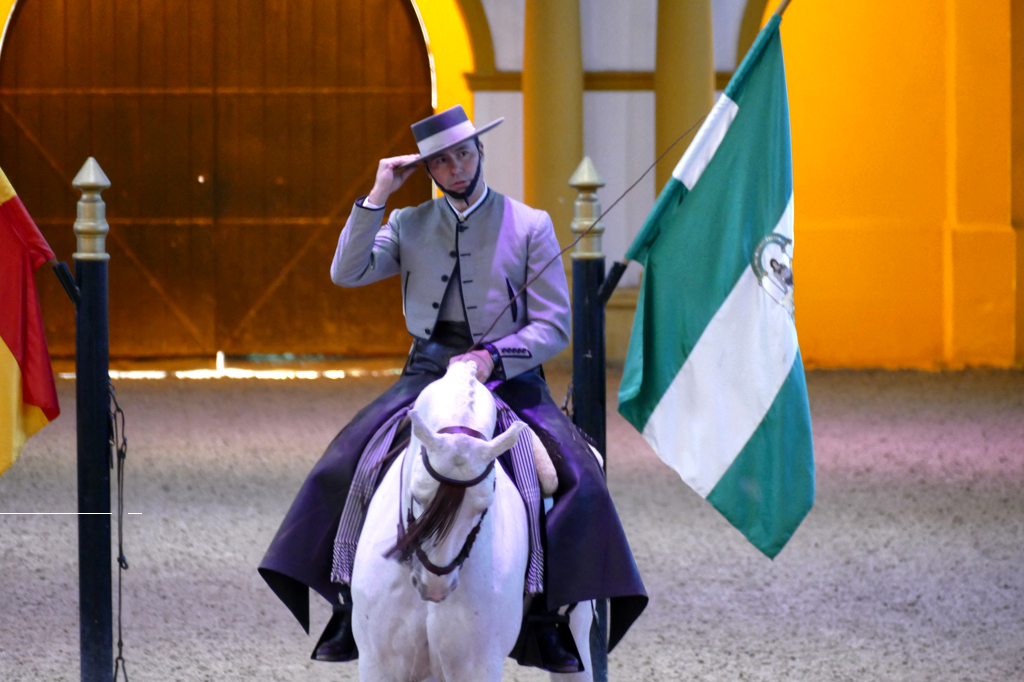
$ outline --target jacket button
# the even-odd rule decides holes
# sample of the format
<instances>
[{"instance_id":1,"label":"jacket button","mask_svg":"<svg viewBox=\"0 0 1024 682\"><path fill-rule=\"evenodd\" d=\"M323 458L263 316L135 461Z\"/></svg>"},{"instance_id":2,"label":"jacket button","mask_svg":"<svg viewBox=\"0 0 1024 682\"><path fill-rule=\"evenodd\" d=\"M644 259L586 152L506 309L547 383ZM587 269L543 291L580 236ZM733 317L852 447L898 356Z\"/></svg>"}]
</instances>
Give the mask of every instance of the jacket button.
<instances>
[{"instance_id":1,"label":"jacket button","mask_svg":"<svg viewBox=\"0 0 1024 682\"><path fill-rule=\"evenodd\" d=\"M443 282L447 282L449 280L449 276L447 275L442 275L441 279Z\"/></svg>"},{"instance_id":2,"label":"jacket button","mask_svg":"<svg viewBox=\"0 0 1024 682\"><path fill-rule=\"evenodd\" d=\"M432 306L434 309L438 309L439 308L439 304L438 302L434 302L433 301Z\"/></svg>"},{"instance_id":3,"label":"jacket button","mask_svg":"<svg viewBox=\"0 0 1024 682\"><path fill-rule=\"evenodd\" d=\"M450 255L453 259L454 258L457 256L457 252L455 250L451 250L453 251L450 251Z\"/></svg>"},{"instance_id":4,"label":"jacket button","mask_svg":"<svg viewBox=\"0 0 1024 682\"><path fill-rule=\"evenodd\" d=\"M428 336L431 334L431 329L426 327L425 332Z\"/></svg>"}]
</instances>

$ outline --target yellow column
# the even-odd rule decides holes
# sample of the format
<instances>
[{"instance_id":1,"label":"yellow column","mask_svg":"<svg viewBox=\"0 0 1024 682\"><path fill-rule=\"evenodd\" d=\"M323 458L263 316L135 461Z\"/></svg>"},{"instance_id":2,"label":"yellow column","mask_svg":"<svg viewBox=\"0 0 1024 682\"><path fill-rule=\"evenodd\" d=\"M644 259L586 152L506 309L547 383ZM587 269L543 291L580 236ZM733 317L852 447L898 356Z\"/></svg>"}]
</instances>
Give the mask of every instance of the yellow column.
<instances>
[{"instance_id":1,"label":"yellow column","mask_svg":"<svg viewBox=\"0 0 1024 682\"><path fill-rule=\"evenodd\" d=\"M571 241L570 224L572 220L575 191L567 184L583 154L583 75L580 28L579 0L526 0L523 70L522 74L524 157L524 199L527 204L548 211L552 218L560 242L564 246Z\"/></svg>"},{"instance_id":2,"label":"yellow column","mask_svg":"<svg viewBox=\"0 0 1024 682\"><path fill-rule=\"evenodd\" d=\"M1011 215L1016 239L1015 278L1015 304L1016 308L1015 323L1015 362L1019 365L1024 365L1024 8L1018 3L1011 3L1011 108L1012 112L1011 153Z\"/></svg>"},{"instance_id":3,"label":"yellow column","mask_svg":"<svg viewBox=\"0 0 1024 682\"><path fill-rule=\"evenodd\" d=\"M970 0L946 0L947 139L947 215L943 234L944 260L944 363L948 366L1011 366L1015 353L1014 329L1017 312L1015 285L1017 237L1011 225L1012 112L1011 79L1010 4L976 3Z\"/></svg>"},{"instance_id":4,"label":"yellow column","mask_svg":"<svg viewBox=\"0 0 1024 682\"><path fill-rule=\"evenodd\" d=\"M710 0L658 0L656 66L654 73L656 153L660 154L713 106L715 77L713 52L711 6ZM682 155L693 136L695 129L656 168L656 191L660 192L670 177L675 164Z\"/></svg>"}]
</instances>

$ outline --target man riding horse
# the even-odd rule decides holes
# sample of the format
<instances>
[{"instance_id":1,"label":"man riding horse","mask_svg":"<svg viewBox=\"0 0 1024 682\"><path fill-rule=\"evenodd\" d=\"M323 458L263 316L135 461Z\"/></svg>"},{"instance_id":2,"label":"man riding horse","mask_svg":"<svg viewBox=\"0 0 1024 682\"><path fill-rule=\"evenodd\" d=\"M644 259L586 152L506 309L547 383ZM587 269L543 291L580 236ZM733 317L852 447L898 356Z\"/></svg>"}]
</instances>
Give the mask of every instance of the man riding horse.
<instances>
[{"instance_id":1,"label":"man riding horse","mask_svg":"<svg viewBox=\"0 0 1024 682\"><path fill-rule=\"evenodd\" d=\"M362 286L399 274L407 327L414 341L399 381L364 409L335 437L304 483L260 565L259 573L309 632L308 587L332 603L335 611L312 656L315 660L344 661L358 656L351 630L351 594L347 584L331 581L339 523L351 488L367 484L357 479L357 464L382 427L457 360L474 362L478 377L536 433L554 462L559 484L550 509L534 522L543 537L543 558L534 579L526 578L527 591L535 594L524 625L514 656L523 663L558 672L574 672L580 668L559 607L600 598L611 598L609 651L645 608L648 599L598 463L581 434L553 401L544 379L541 364L569 346L570 298L560 258L522 290L560 250L549 215L491 190L483 180L484 148L478 136L502 122L503 118L477 129L458 105L411 126L420 153L380 160L372 192L357 200L341 234L331 270L332 281L344 287ZM392 212L382 227L385 203L421 163L445 196ZM360 528L348 529L357 540Z\"/></svg>"}]
</instances>

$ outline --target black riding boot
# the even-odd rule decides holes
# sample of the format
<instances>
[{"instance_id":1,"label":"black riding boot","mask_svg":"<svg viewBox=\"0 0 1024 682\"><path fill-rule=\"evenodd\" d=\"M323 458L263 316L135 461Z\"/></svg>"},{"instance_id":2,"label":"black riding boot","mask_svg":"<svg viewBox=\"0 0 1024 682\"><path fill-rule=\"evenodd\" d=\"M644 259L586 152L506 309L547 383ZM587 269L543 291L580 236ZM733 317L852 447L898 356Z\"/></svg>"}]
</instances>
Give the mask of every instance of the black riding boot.
<instances>
[{"instance_id":1,"label":"black riding boot","mask_svg":"<svg viewBox=\"0 0 1024 682\"><path fill-rule=\"evenodd\" d=\"M561 615L556 611L548 612L545 606L546 600L543 593L535 596L524 618L519 638L511 656L521 664L540 668L555 673L575 673L584 671L576 645L569 626L569 614Z\"/></svg>"},{"instance_id":2,"label":"black riding boot","mask_svg":"<svg viewBox=\"0 0 1024 682\"><path fill-rule=\"evenodd\" d=\"M311 657L314 661L337 662L352 661L358 658L358 651L354 638L351 625L352 611L352 602L350 589L349 585L342 585L340 591L341 604L334 605L332 617L323 632Z\"/></svg>"}]
</instances>

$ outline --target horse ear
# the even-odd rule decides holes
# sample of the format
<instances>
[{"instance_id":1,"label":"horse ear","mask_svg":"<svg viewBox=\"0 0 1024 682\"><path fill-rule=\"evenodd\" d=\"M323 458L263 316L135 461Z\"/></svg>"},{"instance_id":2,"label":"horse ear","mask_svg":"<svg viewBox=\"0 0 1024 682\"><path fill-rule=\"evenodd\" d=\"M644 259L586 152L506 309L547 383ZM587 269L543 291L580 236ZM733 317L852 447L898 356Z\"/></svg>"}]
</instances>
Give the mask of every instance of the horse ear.
<instances>
[{"instance_id":1,"label":"horse ear","mask_svg":"<svg viewBox=\"0 0 1024 682\"><path fill-rule=\"evenodd\" d=\"M412 423L412 431L418 440L425 445L431 450L436 450L439 443L437 436L424 422L418 412L414 409L409 411L408 415Z\"/></svg>"},{"instance_id":2,"label":"horse ear","mask_svg":"<svg viewBox=\"0 0 1024 682\"><path fill-rule=\"evenodd\" d=\"M525 422L519 421L514 423L505 431L487 443L487 458L493 459L510 449L515 445L521 431L527 426Z\"/></svg>"}]
</instances>

